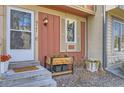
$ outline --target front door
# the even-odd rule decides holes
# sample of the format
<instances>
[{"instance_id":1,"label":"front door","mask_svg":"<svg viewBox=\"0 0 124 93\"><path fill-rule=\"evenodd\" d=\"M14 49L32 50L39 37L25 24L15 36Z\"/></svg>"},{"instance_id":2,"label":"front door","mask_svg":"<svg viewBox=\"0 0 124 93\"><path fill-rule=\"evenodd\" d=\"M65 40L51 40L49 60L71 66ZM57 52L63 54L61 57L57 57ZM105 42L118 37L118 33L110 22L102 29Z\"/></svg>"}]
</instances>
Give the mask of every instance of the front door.
<instances>
[{"instance_id":1,"label":"front door","mask_svg":"<svg viewBox=\"0 0 124 93\"><path fill-rule=\"evenodd\" d=\"M7 48L7 53L11 55L12 58L11 61L19 61L34 60L34 13L31 11L27 10L14 7L7 7L7 32L6 36L7 40L6 44Z\"/></svg>"}]
</instances>

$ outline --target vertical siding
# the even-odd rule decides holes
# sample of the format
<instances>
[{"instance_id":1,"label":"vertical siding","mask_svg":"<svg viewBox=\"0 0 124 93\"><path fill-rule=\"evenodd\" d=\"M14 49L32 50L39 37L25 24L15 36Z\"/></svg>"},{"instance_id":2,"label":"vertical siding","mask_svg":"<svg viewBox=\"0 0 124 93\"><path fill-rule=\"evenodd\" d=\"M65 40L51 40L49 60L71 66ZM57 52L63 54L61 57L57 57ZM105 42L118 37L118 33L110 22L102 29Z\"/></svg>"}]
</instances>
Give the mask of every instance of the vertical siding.
<instances>
[{"instance_id":1,"label":"vertical siding","mask_svg":"<svg viewBox=\"0 0 124 93\"><path fill-rule=\"evenodd\" d=\"M60 31L60 17L58 16L48 14L44 13L39 13L38 17L39 19L38 26L39 24L38 38L39 36L38 40L39 44L38 43L39 49L38 48L39 52L39 60L40 60L42 65L44 65L44 63L45 59L44 61L45 56L52 56L56 54L59 54L60 52L60 34L61 36ZM77 52L61 52L61 54L68 54L70 56L75 56L75 59L82 59L80 58L84 57L85 53L85 24L84 22L80 22L79 24L80 26L78 27L81 27L79 37L81 39L80 41L81 43L80 48L81 46L81 51ZM42 20L46 17L44 16L48 16L48 25L46 26L43 25L43 21Z\"/></svg>"},{"instance_id":2,"label":"vertical siding","mask_svg":"<svg viewBox=\"0 0 124 93\"><path fill-rule=\"evenodd\" d=\"M3 14L3 6L0 5L0 16L4 15Z\"/></svg>"},{"instance_id":3,"label":"vertical siding","mask_svg":"<svg viewBox=\"0 0 124 93\"><path fill-rule=\"evenodd\" d=\"M44 17L46 17L47 14L43 13L39 13L38 16L38 20L39 18L38 23L38 29L39 27L38 36L38 45L39 49L38 47L39 52L38 50L39 61L40 60L42 65L44 65L44 61L43 63L44 59L44 56L48 55L47 54L47 27L43 25L43 21Z\"/></svg>"},{"instance_id":4,"label":"vertical siding","mask_svg":"<svg viewBox=\"0 0 124 93\"><path fill-rule=\"evenodd\" d=\"M46 56L51 56L59 52L59 35L60 31L59 33L60 29L60 17L58 16L54 16L49 14L43 13L39 13L39 28L38 35L39 39L38 37L39 41L38 39L39 45L39 60L40 60L42 65L44 65L45 57ZM43 23L43 19L46 17L48 17L48 24L45 26Z\"/></svg>"},{"instance_id":5,"label":"vertical siding","mask_svg":"<svg viewBox=\"0 0 124 93\"><path fill-rule=\"evenodd\" d=\"M81 48L82 56L85 57L85 24L86 26L85 22L81 22Z\"/></svg>"},{"instance_id":6,"label":"vertical siding","mask_svg":"<svg viewBox=\"0 0 124 93\"><path fill-rule=\"evenodd\" d=\"M54 28L53 33L57 33L55 34L53 34L53 50L54 54L57 54L59 50L60 52L60 17L54 16L54 20L53 18L54 24ZM55 46L57 47L54 47Z\"/></svg>"},{"instance_id":7,"label":"vertical siding","mask_svg":"<svg viewBox=\"0 0 124 93\"><path fill-rule=\"evenodd\" d=\"M3 27L2 29L3 25L2 27L3 22L2 18L3 19L1 15L0 17L0 55L2 51L2 35Z\"/></svg>"},{"instance_id":8,"label":"vertical siding","mask_svg":"<svg viewBox=\"0 0 124 93\"><path fill-rule=\"evenodd\" d=\"M2 16L0 16L0 55L2 51L2 29L3 31L2 27L3 21L2 23L3 19L2 21Z\"/></svg>"},{"instance_id":9,"label":"vertical siding","mask_svg":"<svg viewBox=\"0 0 124 93\"><path fill-rule=\"evenodd\" d=\"M2 51L3 43L3 6L0 6L0 55L1 53L3 50Z\"/></svg>"},{"instance_id":10,"label":"vertical siding","mask_svg":"<svg viewBox=\"0 0 124 93\"><path fill-rule=\"evenodd\" d=\"M47 30L48 28L47 33L47 55L50 56L53 54L53 33L54 29L53 24L54 26L53 16L52 15L48 15L48 21Z\"/></svg>"}]
</instances>

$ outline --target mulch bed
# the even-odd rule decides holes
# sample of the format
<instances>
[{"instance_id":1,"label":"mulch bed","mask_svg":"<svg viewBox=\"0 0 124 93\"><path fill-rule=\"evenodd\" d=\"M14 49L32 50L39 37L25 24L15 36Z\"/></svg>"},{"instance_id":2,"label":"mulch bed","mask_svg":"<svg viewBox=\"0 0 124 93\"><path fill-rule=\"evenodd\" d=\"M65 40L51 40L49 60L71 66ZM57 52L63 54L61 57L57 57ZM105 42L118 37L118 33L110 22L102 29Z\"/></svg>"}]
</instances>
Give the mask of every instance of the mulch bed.
<instances>
[{"instance_id":1,"label":"mulch bed","mask_svg":"<svg viewBox=\"0 0 124 93\"><path fill-rule=\"evenodd\" d=\"M85 69L82 66L78 67L80 66L74 68L74 73L73 75L71 74L59 76L54 77L54 78L57 82L57 86L60 87L124 87L124 79L122 79L110 73L103 71L94 72L90 72Z\"/></svg>"}]
</instances>

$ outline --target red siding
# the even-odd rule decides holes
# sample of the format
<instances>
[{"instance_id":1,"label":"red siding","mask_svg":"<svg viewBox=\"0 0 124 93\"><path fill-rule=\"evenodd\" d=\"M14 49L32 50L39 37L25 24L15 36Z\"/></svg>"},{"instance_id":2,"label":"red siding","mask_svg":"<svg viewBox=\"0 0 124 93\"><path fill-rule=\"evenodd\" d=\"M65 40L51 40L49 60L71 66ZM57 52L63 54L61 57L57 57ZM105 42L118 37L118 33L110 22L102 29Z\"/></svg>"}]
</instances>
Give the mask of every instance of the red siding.
<instances>
[{"instance_id":1,"label":"red siding","mask_svg":"<svg viewBox=\"0 0 124 93\"><path fill-rule=\"evenodd\" d=\"M39 20L39 24L38 22L39 26L39 30L38 35L39 39L38 37L39 47L38 45L39 49L39 54L38 52L39 56L39 60L40 60L42 65L44 65L44 57L47 56L51 56L59 52L59 35L60 31L59 33L60 29L60 17L58 16L56 16L44 13L39 13L39 18L38 16ZM48 24L45 26L43 23L43 19L47 16L48 18Z\"/></svg>"},{"instance_id":2,"label":"red siding","mask_svg":"<svg viewBox=\"0 0 124 93\"><path fill-rule=\"evenodd\" d=\"M53 38L53 45L56 47L53 47L53 53L55 54L59 52L60 44L60 17L54 16L54 25Z\"/></svg>"},{"instance_id":3,"label":"red siding","mask_svg":"<svg viewBox=\"0 0 124 93\"><path fill-rule=\"evenodd\" d=\"M41 62L41 64L44 64L43 59L44 61L44 56L48 55L47 54L47 27L43 25L43 21L42 21L46 15L45 13L39 13L38 20L39 18L38 25L39 30L38 35L38 43L39 47L38 45L39 49L38 47L38 53L39 59Z\"/></svg>"},{"instance_id":4,"label":"red siding","mask_svg":"<svg viewBox=\"0 0 124 93\"><path fill-rule=\"evenodd\" d=\"M54 23L53 18L55 16L49 15L48 16L48 22L47 29L48 27L47 34L47 41L46 41L48 45L47 48L47 54L48 56L52 56L53 50L53 34L54 26L53 28Z\"/></svg>"},{"instance_id":5,"label":"red siding","mask_svg":"<svg viewBox=\"0 0 124 93\"><path fill-rule=\"evenodd\" d=\"M39 47L38 45L39 49L39 60L40 60L42 65L44 65L44 57L47 56L51 56L56 54L60 52L60 17L58 16L48 14L44 13L39 13L39 23L38 21L39 27L38 37ZM77 59L79 59L83 57L84 57L85 53L85 24L83 23L81 23L81 40L82 38L81 45L81 52L66 53L71 56L75 56L75 59L79 58ZM43 19L47 16L48 18L48 24L45 26L43 23Z\"/></svg>"}]
</instances>

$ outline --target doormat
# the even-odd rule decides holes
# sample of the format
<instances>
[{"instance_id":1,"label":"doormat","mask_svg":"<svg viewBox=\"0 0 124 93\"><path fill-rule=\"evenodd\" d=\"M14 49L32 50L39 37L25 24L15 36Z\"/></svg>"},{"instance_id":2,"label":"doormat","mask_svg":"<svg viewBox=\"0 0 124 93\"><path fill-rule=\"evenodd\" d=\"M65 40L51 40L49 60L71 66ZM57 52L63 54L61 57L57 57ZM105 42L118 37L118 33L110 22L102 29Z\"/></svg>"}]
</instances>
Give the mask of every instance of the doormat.
<instances>
[{"instance_id":1,"label":"doormat","mask_svg":"<svg viewBox=\"0 0 124 93\"><path fill-rule=\"evenodd\" d=\"M4 80L4 78L0 77L0 80Z\"/></svg>"},{"instance_id":2,"label":"doormat","mask_svg":"<svg viewBox=\"0 0 124 93\"><path fill-rule=\"evenodd\" d=\"M27 67L17 68L13 68L14 72L17 72L15 73L19 72L30 71L40 69L35 66L29 66Z\"/></svg>"}]
</instances>

